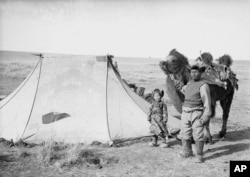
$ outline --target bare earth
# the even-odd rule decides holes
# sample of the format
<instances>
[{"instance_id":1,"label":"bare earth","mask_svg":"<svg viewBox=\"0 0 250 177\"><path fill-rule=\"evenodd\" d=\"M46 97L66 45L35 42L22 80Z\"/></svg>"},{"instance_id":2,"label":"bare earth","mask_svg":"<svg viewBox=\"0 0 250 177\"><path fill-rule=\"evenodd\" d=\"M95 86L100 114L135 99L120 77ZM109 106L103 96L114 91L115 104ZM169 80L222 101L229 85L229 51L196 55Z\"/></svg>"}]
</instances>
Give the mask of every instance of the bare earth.
<instances>
[{"instance_id":1,"label":"bare earth","mask_svg":"<svg viewBox=\"0 0 250 177\"><path fill-rule=\"evenodd\" d=\"M229 176L229 160L250 160L250 123L249 119L250 105L249 97L250 95L250 86L248 66L240 65L236 64L234 71L237 73L240 80L240 90L236 91L230 113L226 137L216 141L215 145L205 145L205 163L199 164L194 164L191 159L184 160L177 157L177 153L181 151L181 143L175 139L171 139L170 148L148 147L149 139L146 138L139 141L125 143L119 147L109 147L102 145L85 146L80 144L76 145L59 145L52 142L42 145L32 147L20 145L14 147L10 147L4 142L0 142L0 177L4 176L9 177L21 176L25 177L32 176L92 176L150 176L193 177L195 176L200 177L220 177ZM0 95L7 95L22 82L35 65L36 60L4 60L0 59ZM157 65L144 67L132 67L128 65L119 65L120 72L124 78L146 88L149 93L153 88L152 83L154 83L154 87L164 88L164 77ZM211 128L212 134L216 137L221 125L221 110L218 103L216 117L212 119ZM151 67L156 70L150 73L148 72Z\"/></svg>"}]
</instances>

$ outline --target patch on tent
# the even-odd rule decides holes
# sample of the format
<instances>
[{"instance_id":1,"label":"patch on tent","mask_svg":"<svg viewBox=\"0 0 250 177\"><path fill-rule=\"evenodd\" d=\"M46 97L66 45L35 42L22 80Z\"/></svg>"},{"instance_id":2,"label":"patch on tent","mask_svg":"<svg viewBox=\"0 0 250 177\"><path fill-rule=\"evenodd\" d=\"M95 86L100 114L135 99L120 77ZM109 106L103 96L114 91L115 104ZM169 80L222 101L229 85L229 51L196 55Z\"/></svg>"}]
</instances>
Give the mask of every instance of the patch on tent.
<instances>
[{"instance_id":1,"label":"patch on tent","mask_svg":"<svg viewBox=\"0 0 250 177\"><path fill-rule=\"evenodd\" d=\"M7 95L0 95L0 101L4 99L6 96Z\"/></svg>"},{"instance_id":2,"label":"patch on tent","mask_svg":"<svg viewBox=\"0 0 250 177\"><path fill-rule=\"evenodd\" d=\"M65 118L70 117L70 115L66 113L59 113L55 112L51 112L42 116L42 123L45 124L49 124L60 120Z\"/></svg>"}]
</instances>

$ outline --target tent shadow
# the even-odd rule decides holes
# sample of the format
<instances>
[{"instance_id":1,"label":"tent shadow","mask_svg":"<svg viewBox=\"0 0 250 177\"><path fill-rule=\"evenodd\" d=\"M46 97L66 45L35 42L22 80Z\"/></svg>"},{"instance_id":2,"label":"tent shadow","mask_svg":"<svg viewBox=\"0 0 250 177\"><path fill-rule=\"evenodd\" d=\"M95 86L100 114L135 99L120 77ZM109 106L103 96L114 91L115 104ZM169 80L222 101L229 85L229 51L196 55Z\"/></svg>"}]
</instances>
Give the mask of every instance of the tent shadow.
<instances>
[{"instance_id":1,"label":"tent shadow","mask_svg":"<svg viewBox=\"0 0 250 177\"><path fill-rule=\"evenodd\" d=\"M6 161L4 162L10 162L14 161L14 159L13 154L0 154L0 162Z\"/></svg>"},{"instance_id":2,"label":"tent shadow","mask_svg":"<svg viewBox=\"0 0 250 177\"><path fill-rule=\"evenodd\" d=\"M212 155L204 158L204 160L209 160L217 158L228 155L238 152L248 150L250 148L250 144L245 143L241 143L239 144L235 144L231 145L221 146L219 147L206 150L205 153L208 153L220 151L221 152L215 153Z\"/></svg>"}]
</instances>

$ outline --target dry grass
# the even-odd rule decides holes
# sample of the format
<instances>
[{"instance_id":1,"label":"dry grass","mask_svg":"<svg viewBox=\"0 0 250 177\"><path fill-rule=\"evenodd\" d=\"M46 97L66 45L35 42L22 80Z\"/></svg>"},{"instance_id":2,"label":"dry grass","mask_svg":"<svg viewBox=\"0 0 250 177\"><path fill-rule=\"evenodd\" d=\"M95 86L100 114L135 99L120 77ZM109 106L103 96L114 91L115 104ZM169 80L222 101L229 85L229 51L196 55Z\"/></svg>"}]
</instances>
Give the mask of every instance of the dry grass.
<instances>
[{"instance_id":1,"label":"dry grass","mask_svg":"<svg viewBox=\"0 0 250 177\"><path fill-rule=\"evenodd\" d=\"M69 169L75 167L79 168L83 166L88 167L102 168L104 166L108 164L117 163L119 160L119 158L103 154L101 151L101 149L93 146L88 146L81 144L71 144L57 143L53 142L55 143L45 143L41 149L39 151L37 155L38 159L45 165L54 165L58 167L59 168L65 169Z\"/></svg>"}]
</instances>

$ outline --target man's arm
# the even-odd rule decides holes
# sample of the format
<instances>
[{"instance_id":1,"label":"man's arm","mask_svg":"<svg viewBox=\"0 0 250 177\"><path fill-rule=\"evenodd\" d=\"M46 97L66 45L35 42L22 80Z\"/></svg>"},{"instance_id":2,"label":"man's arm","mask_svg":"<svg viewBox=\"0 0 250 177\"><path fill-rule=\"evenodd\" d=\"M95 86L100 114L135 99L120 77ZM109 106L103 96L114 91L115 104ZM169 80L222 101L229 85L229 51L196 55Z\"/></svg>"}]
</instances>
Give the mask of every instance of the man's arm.
<instances>
[{"instance_id":1,"label":"man's arm","mask_svg":"<svg viewBox=\"0 0 250 177\"><path fill-rule=\"evenodd\" d=\"M201 86L200 89L200 93L203 104L204 110L202 117L202 118L204 122L205 125L206 123L209 119L211 115L211 103L210 90L208 84L205 84Z\"/></svg>"}]
</instances>

